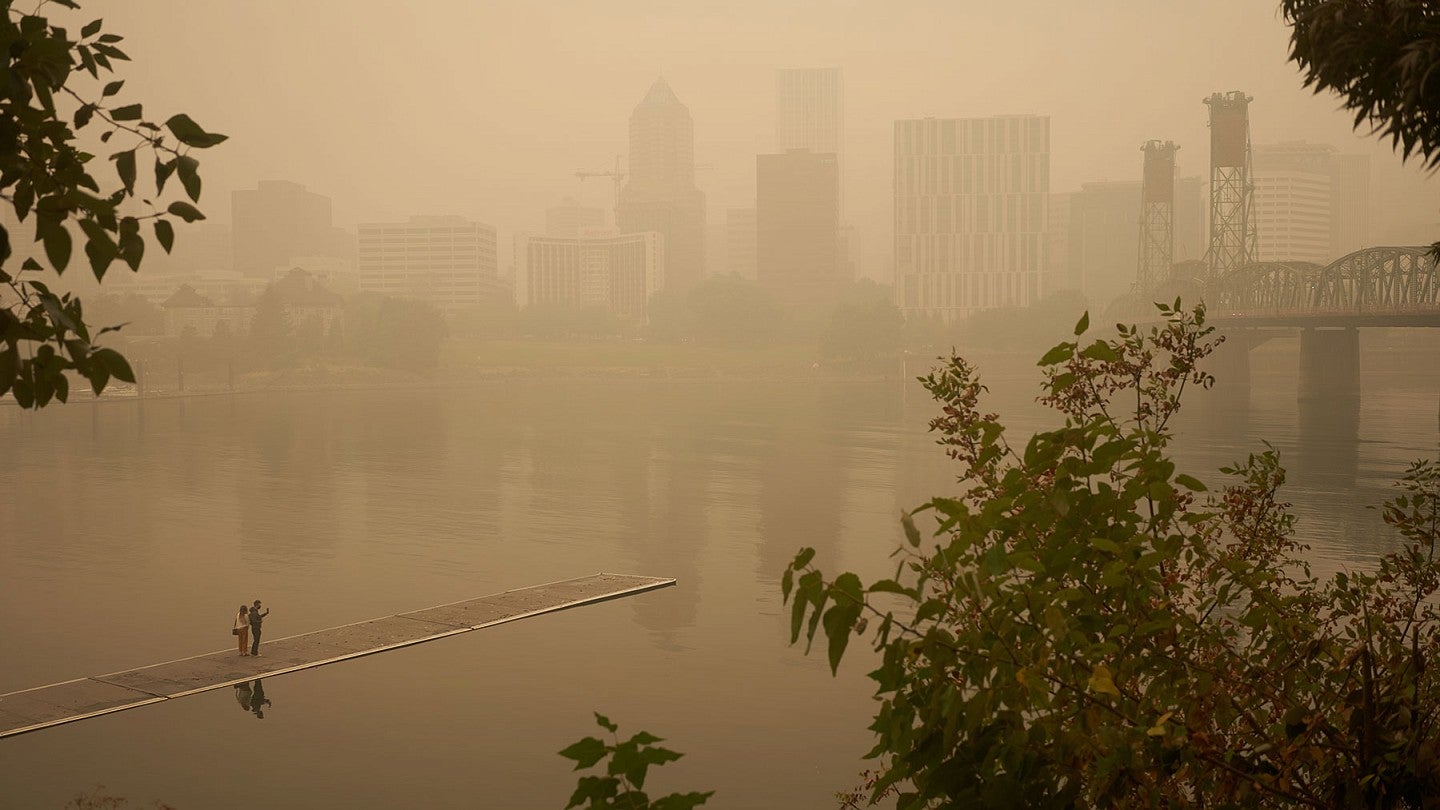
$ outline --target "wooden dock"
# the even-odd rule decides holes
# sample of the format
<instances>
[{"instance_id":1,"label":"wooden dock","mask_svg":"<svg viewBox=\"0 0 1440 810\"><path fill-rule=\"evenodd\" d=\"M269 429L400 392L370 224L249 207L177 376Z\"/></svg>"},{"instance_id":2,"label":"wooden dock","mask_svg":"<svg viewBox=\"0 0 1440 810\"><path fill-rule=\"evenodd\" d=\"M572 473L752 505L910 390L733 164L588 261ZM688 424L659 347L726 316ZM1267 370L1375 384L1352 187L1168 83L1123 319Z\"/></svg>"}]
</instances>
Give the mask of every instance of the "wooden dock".
<instances>
[{"instance_id":1,"label":"wooden dock","mask_svg":"<svg viewBox=\"0 0 1440 810\"><path fill-rule=\"evenodd\" d=\"M261 643L259 657L239 656L235 648L134 669L0 694L0 738L181 697L247 681L315 667L468 632L521 619L675 585L674 579L603 573L539 585Z\"/></svg>"}]
</instances>

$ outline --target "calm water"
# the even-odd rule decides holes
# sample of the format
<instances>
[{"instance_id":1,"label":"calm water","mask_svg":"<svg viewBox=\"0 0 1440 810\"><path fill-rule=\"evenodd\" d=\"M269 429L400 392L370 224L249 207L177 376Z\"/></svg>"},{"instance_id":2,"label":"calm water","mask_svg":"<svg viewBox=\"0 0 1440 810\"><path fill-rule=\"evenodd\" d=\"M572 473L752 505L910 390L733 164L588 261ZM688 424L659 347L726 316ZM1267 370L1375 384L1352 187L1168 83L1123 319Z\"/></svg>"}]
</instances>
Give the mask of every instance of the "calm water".
<instances>
[{"instance_id":1,"label":"calm water","mask_svg":"<svg viewBox=\"0 0 1440 810\"><path fill-rule=\"evenodd\" d=\"M265 681L264 719L240 707L231 688L0 741L0 807L55 807L99 783L139 803L159 799L181 808L363 806L560 808L575 783L557 750L593 730L592 709L611 715L627 731L650 729L688 756L652 774L657 791L717 788L716 808L823 807L864 768L870 700L861 656L831 679L824 661L788 647L777 577L797 546L818 546L822 566L886 575L900 509L952 490L953 469L923 430L931 411L917 387L903 396L900 384L586 380L489 384L463 390L296 393L74 406L32 415L0 408L0 445L7 455L0 508L0 692L224 649L235 606L259 597L271 608L267 639L599 571L674 576L678 587ZM1318 419L1295 403L1293 345L1258 354L1249 406L1219 397L1186 413L1179 449L1183 467L1201 474L1272 441L1293 469L1288 490L1319 569L1365 564L1392 544L1365 505L1379 502L1408 459L1435 453L1440 385L1433 353L1389 356L1366 367L1367 398L1357 413ZM986 377L1017 434L1047 423L1032 398L1032 372L991 370Z\"/></svg>"}]
</instances>

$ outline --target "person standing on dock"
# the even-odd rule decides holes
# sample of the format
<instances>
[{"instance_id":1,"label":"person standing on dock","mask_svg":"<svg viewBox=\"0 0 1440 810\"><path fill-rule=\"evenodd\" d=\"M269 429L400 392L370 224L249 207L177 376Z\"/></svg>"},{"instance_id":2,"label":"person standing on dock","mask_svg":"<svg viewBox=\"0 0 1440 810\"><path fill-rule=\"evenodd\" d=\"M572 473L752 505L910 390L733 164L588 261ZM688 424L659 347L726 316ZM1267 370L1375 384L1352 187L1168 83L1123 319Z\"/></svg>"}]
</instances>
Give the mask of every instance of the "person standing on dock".
<instances>
[{"instance_id":1,"label":"person standing on dock","mask_svg":"<svg viewBox=\"0 0 1440 810\"><path fill-rule=\"evenodd\" d=\"M249 616L247 608L242 604L239 608L237 616L234 622L233 634L238 637L237 642L239 654L242 656L248 655L247 648L249 640Z\"/></svg>"},{"instance_id":2,"label":"person standing on dock","mask_svg":"<svg viewBox=\"0 0 1440 810\"><path fill-rule=\"evenodd\" d=\"M248 620L250 627L251 641L250 656L260 656L258 649L260 644L262 621L268 614L268 609L261 611L261 601L256 599L248 612Z\"/></svg>"}]
</instances>

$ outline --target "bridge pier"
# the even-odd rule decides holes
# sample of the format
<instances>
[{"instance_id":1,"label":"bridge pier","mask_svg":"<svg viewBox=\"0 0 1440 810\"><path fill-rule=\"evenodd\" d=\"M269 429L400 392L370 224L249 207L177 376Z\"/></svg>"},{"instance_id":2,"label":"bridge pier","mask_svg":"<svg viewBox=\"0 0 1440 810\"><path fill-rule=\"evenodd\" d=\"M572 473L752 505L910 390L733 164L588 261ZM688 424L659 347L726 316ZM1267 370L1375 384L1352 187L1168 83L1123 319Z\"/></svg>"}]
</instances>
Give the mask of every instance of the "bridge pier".
<instances>
[{"instance_id":1,"label":"bridge pier","mask_svg":"<svg viewBox=\"0 0 1440 810\"><path fill-rule=\"evenodd\" d=\"M1298 398L1303 401L1316 400L1358 399L1360 392L1360 359L1359 332L1356 327L1338 329L1305 328L1301 330L1298 384Z\"/></svg>"}]
</instances>

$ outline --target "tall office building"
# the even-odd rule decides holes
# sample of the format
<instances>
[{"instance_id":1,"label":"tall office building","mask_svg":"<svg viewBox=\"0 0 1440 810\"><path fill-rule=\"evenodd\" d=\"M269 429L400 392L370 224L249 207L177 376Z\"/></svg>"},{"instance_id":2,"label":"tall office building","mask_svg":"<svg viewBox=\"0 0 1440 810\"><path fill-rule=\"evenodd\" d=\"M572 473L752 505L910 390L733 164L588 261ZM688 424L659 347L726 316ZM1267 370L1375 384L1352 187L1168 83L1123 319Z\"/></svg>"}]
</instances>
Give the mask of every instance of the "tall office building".
<instances>
[{"instance_id":1,"label":"tall office building","mask_svg":"<svg viewBox=\"0 0 1440 810\"><path fill-rule=\"evenodd\" d=\"M247 275L268 277L276 268L287 264L293 256L347 256L351 251L346 244L346 232L333 226L330 198L307 190L304 186L286 181L260 181L256 189L232 191L231 234L233 249L233 270Z\"/></svg>"},{"instance_id":2,"label":"tall office building","mask_svg":"<svg viewBox=\"0 0 1440 810\"><path fill-rule=\"evenodd\" d=\"M795 149L834 154L837 162L837 205L839 212L839 238L841 262L851 279L859 263L860 247L857 233L845 223L844 85L840 68L813 68L809 69L782 69L777 71L776 90L776 152L782 153Z\"/></svg>"},{"instance_id":3,"label":"tall office building","mask_svg":"<svg viewBox=\"0 0 1440 810\"><path fill-rule=\"evenodd\" d=\"M446 309L493 303L508 297L509 293L497 274L496 229L492 226L455 216L419 216L400 223L373 223L359 225L358 266L360 291L424 300Z\"/></svg>"},{"instance_id":4,"label":"tall office building","mask_svg":"<svg viewBox=\"0 0 1440 810\"><path fill-rule=\"evenodd\" d=\"M610 236L550 237L519 237L516 241L516 294L519 307L554 306L568 308L599 306L620 317L637 319L643 318L648 301L664 283L665 259L663 237L653 231Z\"/></svg>"},{"instance_id":5,"label":"tall office building","mask_svg":"<svg viewBox=\"0 0 1440 810\"><path fill-rule=\"evenodd\" d=\"M1141 207L1141 183L1137 181L1100 181L1083 184L1079 191L1050 194L1049 209L1046 291L1072 290L1083 293L1094 306L1102 306L1133 288L1137 273ZM1192 176L1175 180L1172 224L1174 237L1173 262L1202 259L1206 246L1204 220L1206 184L1202 178Z\"/></svg>"},{"instance_id":6,"label":"tall office building","mask_svg":"<svg viewBox=\"0 0 1440 810\"><path fill-rule=\"evenodd\" d=\"M896 121L894 135L895 251L897 303L903 313L954 320L986 308L1033 305L1043 295L1042 277L1046 268L1050 132L1048 116L1024 115L965 119L921 119Z\"/></svg>"},{"instance_id":7,"label":"tall office building","mask_svg":"<svg viewBox=\"0 0 1440 810\"><path fill-rule=\"evenodd\" d=\"M757 274L757 235L756 208L735 209L727 209L726 228L726 272L755 281Z\"/></svg>"},{"instance_id":8,"label":"tall office building","mask_svg":"<svg viewBox=\"0 0 1440 810\"><path fill-rule=\"evenodd\" d=\"M758 281L783 301L796 304L811 303L832 299L842 279L842 263L839 256L838 181L837 157L831 153L817 153L802 149L793 149L782 154L757 156L756 256Z\"/></svg>"},{"instance_id":9,"label":"tall office building","mask_svg":"<svg viewBox=\"0 0 1440 810\"><path fill-rule=\"evenodd\" d=\"M818 153L843 154L843 97L841 71L837 68L814 69L784 69L777 71L776 149L782 153L794 149L803 149Z\"/></svg>"},{"instance_id":10,"label":"tall office building","mask_svg":"<svg viewBox=\"0 0 1440 810\"><path fill-rule=\"evenodd\" d=\"M684 293L704 276L705 197L695 184L693 121L689 111L663 79L658 79L630 116L629 178L621 191L616 214L618 229L623 233L655 232L663 235L666 287Z\"/></svg>"},{"instance_id":11,"label":"tall office building","mask_svg":"<svg viewBox=\"0 0 1440 810\"><path fill-rule=\"evenodd\" d=\"M1368 155L1341 154L1332 146L1299 141L1254 146L1252 159L1259 258L1266 261L1296 260L1325 263L1370 244L1370 171Z\"/></svg>"},{"instance_id":12,"label":"tall office building","mask_svg":"<svg viewBox=\"0 0 1440 810\"><path fill-rule=\"evenodd\" d=\"M566 196L558 206L547 209L545 236L568 238L578 238L582 232L605 227L605 214L603 209L581 205L578 201Z\"/></svg>"}]
</instances>

